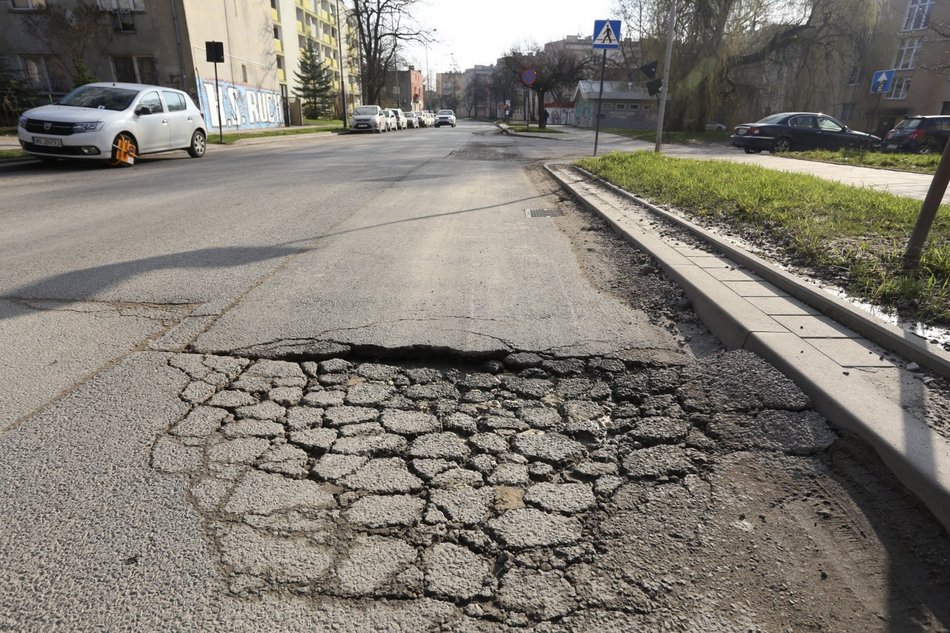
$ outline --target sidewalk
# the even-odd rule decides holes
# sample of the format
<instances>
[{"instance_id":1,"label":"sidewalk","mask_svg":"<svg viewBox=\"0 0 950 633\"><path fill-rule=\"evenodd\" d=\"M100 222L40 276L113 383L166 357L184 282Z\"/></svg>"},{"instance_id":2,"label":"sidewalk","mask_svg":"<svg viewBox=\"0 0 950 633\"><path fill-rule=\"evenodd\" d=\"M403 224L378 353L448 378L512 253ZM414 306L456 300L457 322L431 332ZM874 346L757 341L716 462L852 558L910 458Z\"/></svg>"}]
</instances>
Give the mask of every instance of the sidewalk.
<instances>
[{"instance_id":1,"label":"sidewalk","mask_svg":"<svg viewBox=\"0 0 950 633\"><path fill-rule=\"evenodd\" d=\"M661 152L668 156L706 160L726 160L794 173L804 173L858 187L865 187L919 200L925 199L933 177L930 175L883 169L815 162L768 154L748 155L736 148L724 145L707 144L663 144ZM506 124L496 124L501 131L510 136L586 144L593 150L595 131L571 126L548 126L559 131L553 135L540 132L522 133L510 131ZM604 154L615 149L617 139L627 140L625 151L644 150L652 151L655 144L634 140L601 131L600 136L600 146L598 154ZM942 200L942 204L950 204L950 189Z\"/></svg>"},{"instance_id":2,"label":"sidewalk","mask_svg":"<svg viewBox=\"0 0 950 633\"><path fill-rule=\"evenodd\" d=\"M873 446L900 481L920 498L950 531L950 429L939 433L927 425L930 404L925 384L915 365L945 377L950 376L950 354L928 342L871 319L849 305L724 240L567 165L547 165L548 171L587 206L605 218L620 234L646 252L683 288L704 324L730 349L742 348L755 352L796 382L813 401L815 409L840 428L854 433ZM707 244L699 249L661 236L657 216L681 226Z\"/></svg>"}]
</instances>

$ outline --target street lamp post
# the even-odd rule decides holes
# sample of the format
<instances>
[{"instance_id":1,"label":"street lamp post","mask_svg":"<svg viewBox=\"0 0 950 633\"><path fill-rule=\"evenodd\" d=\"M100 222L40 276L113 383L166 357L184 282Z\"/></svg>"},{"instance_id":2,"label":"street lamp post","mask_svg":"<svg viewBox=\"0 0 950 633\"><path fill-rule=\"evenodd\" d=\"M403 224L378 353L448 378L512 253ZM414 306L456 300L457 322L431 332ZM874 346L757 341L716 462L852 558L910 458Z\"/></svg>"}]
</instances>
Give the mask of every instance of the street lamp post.
<instances>
[{"instance_id":1,"label":"street lamp post","mask_svg":"<svg viewBox=\"0 0 950 633\"><path fill-rule=\"evenodd\" d=\"M343 37L343 33L340 16L341 16L339 0L336 0L337 38L340 70L339 70L341 97L341 111L344 131L347 127L347 105L344 67L343 48L342 41Z\"/></svg>"}]
</instances>

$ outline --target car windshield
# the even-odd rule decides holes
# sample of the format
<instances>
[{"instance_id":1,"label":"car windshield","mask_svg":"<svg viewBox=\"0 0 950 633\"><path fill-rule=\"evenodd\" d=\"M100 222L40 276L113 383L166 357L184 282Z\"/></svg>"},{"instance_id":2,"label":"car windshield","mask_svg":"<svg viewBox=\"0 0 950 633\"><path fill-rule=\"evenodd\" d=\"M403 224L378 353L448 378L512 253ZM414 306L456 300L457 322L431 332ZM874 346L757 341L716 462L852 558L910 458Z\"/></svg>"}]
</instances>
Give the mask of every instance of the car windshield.
<instances>
[{"instance_id":1,"label":"car windshield","mask_svg":"<svg viewBox=\"0 0 950 633\"><path fill-rule=\"evenodd\" d=\"M771 124L778 123L787 116L783 113L778 114L774 114L766 117L756 122L760 123Z\"/></svg>"},{"instance_id":2,"label":"car windshield","mask_svg":"<svg viewBox=\"0 0 950 633\"><path fill-rule=\"evenodd\" d=\"M918 119L904 119L897 125L895 129L911 130L915 129L921 125L923 119Z\"/></svg>"},{"instance_id":3,"label":"car windshield","mask_svg":"<svg viewBox=\"0 0 950 633\"><path fill-rule=\"evenodd\" d=\"M361 115L373 115L377 114L378 110L373 107L359 107L355 109L354 114Z\"/></svg>"},{"instance_id":4,"label":"car windshield","mask_svg":"<svg viewBox=\"0 0 950 633\"><path fill-rule=\"evenodd\" d=\"M138 91L134 90L109 86L97 86L87 85L76 88L58 101L58 105L102 109L117 111L121 111L128 108L138 93Z\"/></svg>"},{"instance_id":5,"label":"car windshield","mask_svg":"<svg viewBox=\"0 0 950 633\"><path fill-rule=\"evenodd\" d=\"M454 114L452 110L441 110L437 113L440 115L450 115Z\"/></svg>"}]
</instances>

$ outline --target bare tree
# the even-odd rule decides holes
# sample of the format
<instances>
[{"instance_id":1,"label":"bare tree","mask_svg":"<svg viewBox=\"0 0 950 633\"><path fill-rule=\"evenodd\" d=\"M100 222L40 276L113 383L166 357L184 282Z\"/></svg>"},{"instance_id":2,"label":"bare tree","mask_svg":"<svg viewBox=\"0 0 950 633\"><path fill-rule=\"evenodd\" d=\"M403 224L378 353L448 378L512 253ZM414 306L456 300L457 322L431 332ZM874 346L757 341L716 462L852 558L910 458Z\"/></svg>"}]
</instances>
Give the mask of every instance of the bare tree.
<instances>
[{"instance_id":1,"label":"bare tree","mask_svg":"<svg viewBox=\"0 0 950 633\"><path fill-rule=\"evenodd\" d=\"M694 128L703 129L705 123L728 112L745 112L768 109L768 104L777 102L787 106L804 108L822 93L816 87L839 84L838 75L848 71L868 41L879 14L882 0L681 0L676 14L676 45L671 70L669 122L672 129ZM642 34L643 57L657 59L665 42L662 25L670 6L670 0L618 0L629 27Z\"/></svg>"},{"instance_id":2,"label":"bare tree","mask_svg":"<svg viewBox=\"0 0 950 633\"><path fill-rule=\"evenodd\" d=\"M541 114L538 125L542 128L547 127L543 112L545 97L550 94L557 101L563 101L571 94L580 80L584 78L592 66L592 57L576 55L562 46L550 46L545 50L535 50L527 52L511 51L504 58L504 67L509 77L520 82L525 69L534 71L535 79L530 88L536 93Z\"/></svg>"},{"instance_id":3,"label":"bare tree","mask_svg":"<svg viewBox=\"0 0 950 633\"><path fill-rule=\"evenodd\" d=\"M396 69L400 48L410 43L431 43L432 34L415 23L411 16L413 9L420 4L419 0L353 0L352 16L355 21L361 61L361 75L363 100L367 103L378 103L382 89L390 72Z\"/></svg>"},{"instance_id":4,"label":"bare tree","mask_svg":"<svg viewBox=\"0 0 950 633\"><path fill-rule=\"evenodd\" d=\"M55 5L47 5L24 16L24 29L27 34L43 44L45 48L62 58L66 72L70 77L74 86L92 82L96 79L89 63L89 54L101 54L112 34L105 14L93 0L78 0L70 7Z\"/></svg>"}]
</instances>

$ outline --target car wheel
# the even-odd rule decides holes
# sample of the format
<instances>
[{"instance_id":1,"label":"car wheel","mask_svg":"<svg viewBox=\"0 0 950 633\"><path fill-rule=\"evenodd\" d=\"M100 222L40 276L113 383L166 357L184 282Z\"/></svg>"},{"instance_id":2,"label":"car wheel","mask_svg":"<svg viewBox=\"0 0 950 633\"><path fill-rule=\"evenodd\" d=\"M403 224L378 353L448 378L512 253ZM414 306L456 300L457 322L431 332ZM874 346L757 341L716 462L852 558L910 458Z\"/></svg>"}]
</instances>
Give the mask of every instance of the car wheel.
<instances>
[{"instance_id":1,"label":"car wheel","mask_svg":"<svg viewBox=\"0 0 950 633\"><path fill-rule=\"evenodd\" d=\"M202 158L206 151L207 141L205 134L202 130L195 130L192 136L190 145L187 151L190 157L195 158Z\"/></svg>"},{"instance_id":2,"label":"car wheel","mask_svg":"<svg viewBox=\"0 0 950 633\"><path fill-rule=\"evenodd\" d=\"M781 137L774 142L772 149L772 153L776 153L785 152L791 151L792 147L791 141L786 137Z\"/></svg>"},{"instance_id":3,"label":"car wheel","mask_svg":"<svg viewBox=\"0 0 950 633\"><path fill-rule=\"evenodd\" d=\"M744 148L744 150L745 154L757 154L761 152L761 150L760 149L756 149L749 147Z\"/></svg>"},{"instance_id":4,"label":"car wheel","mask_svg":"<svg viewBox=\"0 0 950 633\"><path fill-rule=\"evenodd\" d=\"M916 152L918 154L930 154L937 153L937 148L932 144L928 143L919 147Z\"/></svg>"},{"instance_id":5,"label":"car wheel","mask_svg":"<svg viewBox=\"0 0 950 633\"><path fill-rule=\"evenodd\" d=\"M128 153L131 157L133 162L138 156L138 148L137 143L134 138L129 133L123 132L117 135L113 143L112 156L108 163L112 166L131 166L131 163L119 159L119 147L120 143L124 143L128 148Z\"/></svg>"}]
</instances>

